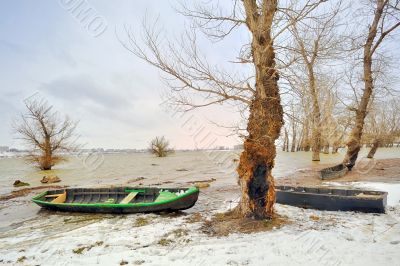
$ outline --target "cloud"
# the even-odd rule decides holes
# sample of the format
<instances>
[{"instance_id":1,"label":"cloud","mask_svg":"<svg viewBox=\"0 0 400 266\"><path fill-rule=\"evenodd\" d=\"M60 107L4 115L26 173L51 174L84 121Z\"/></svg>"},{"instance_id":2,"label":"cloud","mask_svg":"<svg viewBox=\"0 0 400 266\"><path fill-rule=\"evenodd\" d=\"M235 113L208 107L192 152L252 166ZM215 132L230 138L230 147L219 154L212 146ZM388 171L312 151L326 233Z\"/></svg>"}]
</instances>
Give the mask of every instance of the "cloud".
<instances>
[{"instance_id":1,"label":"cloud","mask_svg":"<svg viewBox=\"0 0 400 266\"><path fill-rule=\"evenodd\" d=\"M158 71L134 56L121 46L112 28L121 28L125 24L140 32L141 22L148 10L155 18L159 15L164 27L171 36L179 35L184 25L182 16L177 16L169 2L155 3L122 1L117 5L108 1L92 3L109 24L109 29L96 39L90 36L74 18L57 4L46 5L39 2L31 3L28 0L25 4L7 3L7 10L3 3L0 9L0 35L0 46L0 72L0 120L8 122L11 117L23 111L23 99L39 91L60 114L68 114L73 120L79 120L78 133L82 135L83 142L87 142L90 147L100 147L113 148L134 147L138 148L147 146L148 140L157 135L166 135L177 148L189 147L193 141L183 130L180 122L171 117L159 106L162 101L160 91L165 87L160 80ZM0 145L12 145L12 138L9 133L9 127L1 127L0 132ZM207 55L216 62L222 62L218 52L205 46ZM218 112L211 112L212 117Z\"/></svg>"},{"instance_id":2,"label":"cloud","mask_svg":"<svg viewBox=\"0 0 400 266\"><path fill-rule=\"evenodd\" d=\"M126 96L127 91L118 91L122 88L108 88L102 84L98 84L94 79L86 75L80 75L72 77L64 77L42 85L41 90L54 97L72 101L76 104L89 101L101 105L106 108L122 108L128 105L130 101Z\"/></svg>"}]
</instances>

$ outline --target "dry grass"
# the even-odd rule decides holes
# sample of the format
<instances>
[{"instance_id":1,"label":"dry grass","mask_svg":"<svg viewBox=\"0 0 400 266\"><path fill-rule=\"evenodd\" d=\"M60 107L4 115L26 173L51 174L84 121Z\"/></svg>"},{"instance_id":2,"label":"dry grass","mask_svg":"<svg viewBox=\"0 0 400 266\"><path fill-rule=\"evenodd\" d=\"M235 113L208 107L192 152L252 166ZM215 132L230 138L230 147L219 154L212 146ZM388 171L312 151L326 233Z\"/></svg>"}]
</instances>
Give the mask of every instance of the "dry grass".
<instances>
[{"instance_id":1,"label":"dry grass","mask_svg":"<svg viewBox=\"0 0 400 266\"><path fill-rule=\"evenodd\" d=\"M201 182L199 183L204 182L210 183L216 181L216 179L214 178L209 178L211 179L202 180L198 180L192 181L194 183Z\"/></svg>"},{"instance_id":2,"label":"dry grass","mask_svg":"<svg viewBox=\"0 0 400 266\"><path fill-rule=\"evenodd\" d=\"M83 246L73 249L73 253L78 254L78 255L82 254L85 250L88 251L94 247L103 245L105 243L102 241L98 241L93 244L88 246Z\"/></svg>"},{"instance_id":3,"label":"dry grass","mask_svg":"<svg viewBox=\"0 0 400 266\"><path fill-rule=\"evenodd\" d=\"M126 265L129 263L127 261L123 260L121 260L119 264L120 265Z\"/></svg>"},{"instance_id":4,"label":"dry grass","mask_svg":"<svg viewBox=\"0 0 400 266\"><path fill-rule=\"evenodd\" d=\"M179 228L181 229L177 229L170 232L164 235L164 237L168 237L168 236L172 235L176 238L180 238L184 236L187 236L189 232L187 229Z\"/></svg>"},{"instance_id":5,"label":"dry grass","mask_svg":"<svg viewBox=\"0 0 400 266\"><path fill-rule=\"evenodd\" d=\"M206 188L210 186L210 183L206 182L197 182L193 184L196 186L196 187L201 189L202 188Z\"/></svg>"},{"instance_id":6,"label":"dry grass","mask_svg":"<svg viewBox=\"0 0 400 266\"><path fill-rule=\"evenodd\" d=\"M206 220L201 228L201 231L211 236L226 236L233 233L243 233L247 234L259 232L269 231L274 229L278 229L286 225L291 223L286 217L275 215L274 219L268 220L258 220L250 218L244 218L240 216L237 212L233 211L228 211L230 212L216 214L211 220Z\"/></svg>"},{"instance_id":7,"label":"dry grass","mask_svg":"<svg viewBox=\"0 0 400 266\"><path fill-rule=\"evenodd\" d=\"M18 263L22 263L28 258L25 256L21 256L23 257L19 257L17 260Z\"/></svg>"},{"instance_id":8,"label":"dry grass","mask_svg":"<svg viewBox=\"0 0 400 266\"><path fill-rule=\"evenodd\" d=\"M168 246L174 242L174 241L169 239L163 238L159 240L158 243L159 245L164 246Z\"/></svg>"},{"instance_id":9,"label":"dry grass","mask_svg":"<svg viewBox=\"0 0 400 266\"><path fill-rule=\"evenodd\" d=\"M189 216L190 217L185 217L185 221L188 223L195 223L203 221L204 218L203 217L200 213L195 213Z\"/></svg>"},{"instance_id":10,"label":"dry grass","mask_svg":"<svg viewBox=\"0 0 400 266\"><path fill-rule=\"evenodd\" d=\"M216 181L216 179L214 178L209 178L211 179L203 180L197 180L192 182L193 185L199 188L205 188L209 187L212 182Z\"/></svg>"},{"instance_id":11,"label":"dry grass","mask_svg":"<svg viewBox=\"0 0 400 266\"><path fill-rule=\"evenodd\" d=\"M73 249L73 253L78 254L82 254L83 252L86 248L87 247L80 247Z\"/></svg>"},{"instance_id":12,"label":"dry grass","mask_svg":"<svg viewBox=\"0 0 400 266\"><path fill-rule=\"evenodd\" d=\"M140 217L136 219L134 226L137 227L145 226L149 224L150 222L148 218L146 218Z\"/></svg>"},{"instance_id":13,"label":"dry grass","mask_svg":"<svg viewBox=\"0 0 400 266\"><path fill-rule=\"evenodd\" d=\"M15 187L30 186L30 184L25 182L19 181L21 180L16 180L13 184L14 188Z\"/></svg>"}]
</instances>

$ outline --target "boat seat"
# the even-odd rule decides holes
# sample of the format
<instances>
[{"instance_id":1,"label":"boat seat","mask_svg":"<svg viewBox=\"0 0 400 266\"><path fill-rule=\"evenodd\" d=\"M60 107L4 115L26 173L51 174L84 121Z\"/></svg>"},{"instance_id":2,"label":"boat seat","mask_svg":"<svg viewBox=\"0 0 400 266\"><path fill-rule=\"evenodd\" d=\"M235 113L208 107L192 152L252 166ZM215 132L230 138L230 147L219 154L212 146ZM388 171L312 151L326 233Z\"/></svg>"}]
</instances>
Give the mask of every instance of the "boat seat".
<instances>
[{"instance_id":1,"label":"boat seat","mask_svg":"<svg viewBox=\"0 0 400 266\"><path fill-rule=\"evenodd\" d=\"M51 198L49 197L54 197L54 199L50 202L55 203L63 203L67 200L66 199L67 194L65 190L64 193L60 194L47 195L44 197Z\"/></svg>"},{"instance_id":2,"label":"boat seat","mask_svg":"<svg viewBox=\"0 0 400 266\"><path fill-rule=\"evenodd\" d=\"M178 196L174 193L166 191L161 191L163 192L160 192L158 197L156 198L155 202L160 202L176 198Z\"/></svg>"},{"instance_id":3,"label":"boat seat","mask_svg":"<svg viewBox=\"0 0 400 266\"><path fill-rule=\"evenodd\" d=\"M45 195L45 198L53 198L54 197L55 198L60 196L64 194L51 194L49 195Z\"/></svg>"},{"instance_id":4,"label":"boat seat","mask_svg":"<svg viewBox=\"0 0 400 266\"><path fill-rule=\"evenodd\" d=\"M130 192L125 198L120 201L120 204L127 204L134 199L139 192Z\"/></svg>"}]
</instances>

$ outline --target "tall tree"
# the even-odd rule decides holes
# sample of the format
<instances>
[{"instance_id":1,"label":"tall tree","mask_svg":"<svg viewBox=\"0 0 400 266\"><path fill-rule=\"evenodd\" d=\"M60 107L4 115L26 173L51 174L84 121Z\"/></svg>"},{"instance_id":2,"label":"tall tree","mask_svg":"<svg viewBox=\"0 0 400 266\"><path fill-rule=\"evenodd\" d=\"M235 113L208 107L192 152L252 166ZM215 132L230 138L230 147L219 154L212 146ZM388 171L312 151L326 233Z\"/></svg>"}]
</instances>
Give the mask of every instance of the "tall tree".
<instances>
[{"instance_id":1,"label":"tall tree","mask_svg":"<svg viewBox=\"0 0 400 266\"><path fill-rule=\"evenodd\" d=\"M296 0L288 1L286 7L278 7L278 0L234 0L228 12L212 2L210 8L199 6L191 8L183 4L180 8L180 13L193 20L192 28L186 32L179 43L168 42L163 50L158 32L144 25L144 46L137 41L134 34L128 31L128 43L123 43L127 49L143 60L156 67L168 75L166 81L172 92L171 101L176 104L182 106L185 110L217 104L230 103L242 106L249 111L247 127L247 135L244 142L244 150L240 158L238 169L239 181L241 188L241 199L237 210L243 217L268 218L273 217L273 205L275 201L275 191L272 171L276 154L275 140L279 137L283 123L283 111L278 83L279 78L275 47L277 38L295 22L305 18L310 12L324 0L309 0L301 4ZM212 40L222 40L234 30L241 26L245 26L250 36L249 43L244 43L234 63L242 65L250 64L252 70L239 73L230 73L222 68L209 63L197 48L197 40L195 30L198 29ZM290 13L291 19L287 18Z\"/></svg>"},{"instance_id":2,"label":"tall tree","mask_svg":"<svg viewBox=\"0 0 400 266\"><path fill-rule=\"evenodd\" d=\"M347 142L347 151L343 163L351 170L355 164L361 147L361 141L365 120L367 113L370 100L374 90L374 79L373 62L378 49L382 44L385 38L391 34L396 29L400 26L400 5L399 1L379 0L372 1L374 6L373 9L374 14L370 23L363 46L363 75L364 87L361 98L355 110L355 122Z\"/></svg>"},{"instance_id":3,"label":"tall tree","mask_svg":"<svg viewBox=\"0 0 400 266\"><path fill-rule=\"evenodd\" d=\"M341 43L338 37L337 30L338 29L337 16L342 9L340 0L334 5L332 6L332 10L323 11L315 10L312 12L307 20L300 23L295 23L289 28L294 38L294 43L293 52L299 55L298 64L292 65L293 72L304 71L306 75L294 75L295 77L307 80L306 91L311 100L312 111L311 114L311 139L312 161L320 161L320 154L322 143L322 107L323 103L320 96L321 85L318 77L322 75L318 71L318 64L324 63L337 57L339 53L339 44ZM332 68L328 70L332 73ZM297 65L300 64L301 68Z\"/></svg>"},{"instance_id":4,"label":"tall tree","mask_svg":"<svg viewBox=\"0 0 400 266\"><path fill-rule=\"evenodd\" d=\"M51 170L52 166L66 159L59 152L71 151L75 150L78 146L76 143L77 137L75 134L77 123L72 121L69 117L60 118L57 112L43 99L30 99L25 101L27 112L21 115L19 120L14 121L13 126L18 138L26 142L31 148L31 152L28 158L29 161L37 165L41 170Z\"/></svg>"}]
</instances>

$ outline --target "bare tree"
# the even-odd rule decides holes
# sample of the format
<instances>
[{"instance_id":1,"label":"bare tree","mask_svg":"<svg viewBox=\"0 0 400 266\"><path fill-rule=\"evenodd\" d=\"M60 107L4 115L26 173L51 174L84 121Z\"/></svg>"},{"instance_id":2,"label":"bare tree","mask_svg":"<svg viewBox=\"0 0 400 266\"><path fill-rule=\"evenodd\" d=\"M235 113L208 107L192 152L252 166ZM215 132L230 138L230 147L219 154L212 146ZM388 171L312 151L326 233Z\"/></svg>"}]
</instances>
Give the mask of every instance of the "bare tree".
<instances>
[{"instance_id":1,"label":"bare tree","mask_svg":"<svg viewBox=\"0 0 400 266\"><path fill-rule=\"evenodd\" d=\"M298 150L307 152L310 151L311 145L310 129L311 125L310 117L309 119L310 113L308 101L305 96L303 99L302 97L302 111L303 109L302 117L299 119L302 121L302 125L301 136L299 141L299 145Z\"/></svg>"},{"instance_id":2,"label":"bare tree","mask_svg":"<svg viewBox=\"0 0 400 266\"><path fill-rule=\"evenodd\" d=\"M341 43L337 33L338 25L337 21L337 16L342 9L340 0L334 5L332 6L332 10L324 11L314 10L305 21L293 23L290 30L294 38L294 46L290 48L294 54L298 54L298 58L297 63L291 66L292 72L292 78L307 80L306 93L310 96L312 109L311 114L311 139L312 161L320 161L320 154L322 143L322 125L321 116L323 103L320 97L321 83L319 77L322 73L318 73L318 66L323 62L325 63L329 60L336 58L339 54L339 44ZM326 71L332 72L332 68ZM295 73L300 71L303 73ZM305 79L303 72L305 72ZM321 66L319 69L321 71Z\"/></svg>"},{"instance_id":3,"label":"bare tree","mask_svg":"<svg viewBox=\"0 0 400 266\"><path fill-rule=\"evenodd\" d=\"M379 147L385 146L389 146L399 137L400 131L400 109L398 105L396 100L392 98L393 99L386 100L382 102L378 102L372 101L370 110L366 118L365 124L365 128L362 142L366 143L366 144L372 146L366 158L373 158L375 154Z\"/></svg>"},{"instance_id":4,"label":"bare tree","mask_svg":"<svg viewBox=\"0 0 400 266\"><path fill-rule=\"evenodd\" d=\"M175 151L171 148L170 147L169 141L163 136L161 137L157 137L155 138L150 142L149 149L150 152L158 157L165 157L174 152Z\"/></svg>"},{"instance_id":5,"label":"bare tree","mask_svg":"<svg viewBox=\"0 0 400 266\"><path fill-rule=\"evenodd\" d=\"M77 123L73 121L67 116L65 118L61 119L56 111L43 99L31 99L26 101L25 102L27 112L21 115L19 120L14 121L13 126L18 138L26 142L31 148L31 153L28 157L29 161L36 164L42 170L51 170L52 167L66 158L60 154L60 152L75 151L78 147L76 143L77 137L75 134Z\"/></svg>"},{"instance_id":6,"label":"bare tree","mask_svg":"<svg viewBox=\"0 0 400 266\"><path fill-rule=\"evenodd\" d=\"M304 2L295 0L287 2L287 6L279 7L277 0L246 0L242 1L234 0L230 10L219 8L217 3L209 2L212 7L196 6L192 8L182 4L179 12L193 21L192 28L185 33L177 44L168 41L164 46L157 31L144 24L144 46L139 44L134 35L128 31L128 43L124 43L125 47L137 56L159 69L168 76L165 80L172 92L170 100L185 110L217 104L232 103L242 109L248 110L249 114L243 152L238 166L239 182L241 186L241 198L237 211L244 217L250 216L258 218L272 218L275 199L274 180L272 174L276 152L275 140L280 136L283 119L283 111L278 83L279 77L276 59L276 44L278 37L294 23L304 18L324 0L309 0ZM218 41L223 39L238 27L244 27L250 34L249 43L244 43L238 57L231 63L251 66L251 71L235 72L231 73L224 69L210 64L197 48L196 30L200 29L208 38ZM291 63L288 57L288 62L280 61L281 68Z\"/></svg>"},{"instance_id":7,"label":"bare tree","mask_svg":"<svg viewBox=\"0 0 400 266\"><path fill-rule=\"evenodd\" d=\"M357 105L354 109L355 113L355 122L347 142L348 149L343 162L350 170L354 166L361 148L361 141L365 120L367 113L370 100L375 88L374 85L374 80L376 77L373 66L373 62L379 48L387 36L400 26L400 5L398 0L391 1L387 0L375 0L377 1L372 1L373 7L372 6L373 14L371 23L369 26L366 35L362 44L363 54L363 77L364 87L362 95Z\"/></svg>"}]
</instances>

